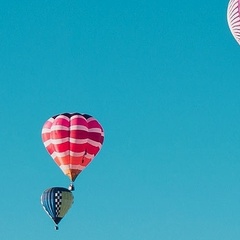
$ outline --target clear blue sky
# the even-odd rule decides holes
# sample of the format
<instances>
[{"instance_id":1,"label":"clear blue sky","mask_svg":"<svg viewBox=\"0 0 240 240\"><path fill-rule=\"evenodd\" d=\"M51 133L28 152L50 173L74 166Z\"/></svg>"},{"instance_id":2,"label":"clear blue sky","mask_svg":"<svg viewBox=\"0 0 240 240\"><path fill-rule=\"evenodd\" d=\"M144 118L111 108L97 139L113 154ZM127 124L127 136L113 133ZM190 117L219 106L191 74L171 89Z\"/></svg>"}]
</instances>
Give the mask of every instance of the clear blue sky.
<instances>
[{"instance_id":1,"label":"clear blue sky","mask_svg":"<svg viewBox=\"0 0 240 240\"><path fill-rule=\"evenodd\" d=\"M101 1L93 0L73 1L26 1L0 1L0 84L1 163L0 240L76 239L95 240L235 240L240 238L240 62L240 48L230 33L226 19L227 1L217 0L199 2L186 0L176 1L143 0ZM51 220L45 213L40 204L40 194L49 187L56 186L68 187L69 182L52 160L45 150L41 140L41 127L50 116L64 112L74 112L87 113L97 118L105 129L105 141L101 152L76 180L75 203L60 225L60 231L55 231Z\"/></svg>"}]
</instances>

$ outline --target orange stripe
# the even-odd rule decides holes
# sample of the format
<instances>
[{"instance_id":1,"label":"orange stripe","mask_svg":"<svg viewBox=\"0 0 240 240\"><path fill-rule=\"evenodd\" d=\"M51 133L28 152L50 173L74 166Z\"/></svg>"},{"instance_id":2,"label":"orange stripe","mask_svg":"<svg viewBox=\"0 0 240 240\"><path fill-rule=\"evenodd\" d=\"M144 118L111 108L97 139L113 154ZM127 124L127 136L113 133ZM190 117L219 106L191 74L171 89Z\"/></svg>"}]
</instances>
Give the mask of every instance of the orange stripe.
<instances>
[{"instance_id":1,"label":"orange stripe","mask_svg":"<svg viewBox=\"0 0 240 240\"><path fill-rule=\"evenodd\" d=\"M69 155L68 155L64 157L55 157L54 161L56 162L58 166L65 165L69 165L70 163L69 159Z\"/></svg>"},{"instance_id":2,"label":"orange stripe","mask_svg":"<svg viewBox=\"0 0 240 240\"><path fill-rule=\"evenodd\" d=\"M75 180L77 177L81 172L81 170L77 170L75 169L71 170L70 169L63 171L65 175L67 175L70 179L71 181L75 181Z\"/></svg>"}]
</instances>

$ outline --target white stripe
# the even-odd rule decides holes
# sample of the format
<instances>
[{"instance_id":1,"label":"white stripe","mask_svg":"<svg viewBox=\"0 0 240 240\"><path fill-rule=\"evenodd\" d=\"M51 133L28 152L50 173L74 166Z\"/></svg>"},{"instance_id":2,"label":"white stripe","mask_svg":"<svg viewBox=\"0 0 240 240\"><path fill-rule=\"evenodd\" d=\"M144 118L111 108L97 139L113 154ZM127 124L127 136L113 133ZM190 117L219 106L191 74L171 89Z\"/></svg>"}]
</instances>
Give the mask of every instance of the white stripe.
<instances>
[{"instance_id":1,"label":"white stripe","mask_svg":"<svg viewBox=\"0 0 240 240\"><path fill-rule=\"evenodd\" d=\"M51 131L51 129L47 128L43 128L42 130L42 134L46 133L50 133Z\"/></svg>"},{"instance_id":2,"label":"white stripe","mask_svg":"<svg viewBox=\"0 0 240 240\"><path fill-rule=\"evenodd\" d=\"M60 125L54 125L51 127L51 131L62 130L64 130L69 131L69 127Z\"/></svg>"},{"instance_id":3,"label":"white stripe","mask_svg":"<svg viewBox=\"0 0 240 240\"><path fill-rule=\"evenodd\" d=\"M55 139L51 139L51 143L55 145L56 144L60 144L68 142L70 143L79 144L83 144L87 143L87 139L78 139L67 137L65 138Z\"/></svg>"},{"instance_id":4,"label":"white stripe","mask_svg":"<svg viewBox=\"0 0 240 240\"><path fill-rule=\"evenodd\" d=\"M70 156L73 157L80 157L84 156L85 152L86 151L80 152L74 152L70 151Z\"/></svg>"},{"instance_id":5,"label":"white stripe","mask_svg":"<svg viewBox=\"0 0 240 240\"><path fill-rule=\"evenodd\" d=\"M74 119L78 118L86 120L85 119L82 115L75 114L77 115L75 115L71 116L71 120Z\"/></svg>"},{"instance_id":6,"label":"white stripe","mask_svg":"<svg viewBox=\"0 0 240 240\"><path fill-rule=\"evenodd\" d=\"M69 139L70 143L79 144L83 144L87 143L87 139L79 139L71 138Z\"/></svg>"},{"instance_id":7,"label":"white stripe","mask_svg":"<svg viewBox=\"0 0 240 240\"><path fill-rule=\"evenodd\" d=\"M51 117L52 118L50 118L46 121L49 122L53 123L55 119Z\"/></svg>"},{"instance_id":8,"label":"white stripe","mask_svg":"<svg viewBox=\"0 0 240 240\"><path fill-rule=\"evenodd\" d=\"M95 121L100 125L97 120L93 117L91 117L87 119L88 124L89 123L93 121Z\"/></svg>"},{"instance_id":9,"label":"white stripe","mask_svg":"<svg viewBox=\"0 0 240 240\"><path fill-rule=\"evenodd\" d=\"M64 171L70 169L82 170L86 167L85 166L79 165L74 165L70 164L68 165L61 165L60 167L62 171Z\"/></svg>"},{"instance_id":10,"label":"white stripe","mask_svg":"<svg viewBox=\"0 0 240 240\"><path fill-rule=\"evenodd\" d=\"M77 125L73 125L69 127L71 128L64 126L59 125L55 125L50 128L52 129L48 128L44 128L42 129L42 133L50 133L51 131L62 130L67 130L65 131L74 130L80 130L88 132L102 133L100 134L104 133L103 132L101 128L91 128L89 129L85 126Z\"/></svg>"},{"instance_id":11,"label":"white stripe","mask_svg":"<svg viewBox=\"0 0 240 240\"><path fill-rule=\"evenodd\" d=\"M239 14L237 10L238 9L236 9L231 16L231 20L232 19L238 18Z\"/></svg>"},{"instance_id":12,"label":"white stripe","mask_svg":"<svg viewBox=\"0 0 240 240\"><path fill-rule=\"evenodd\" d=\"M102 133L102 129L100 128L91 128L87 131L92 133L93 132L98 133Z\"/></svg>"},{"instance_id":13,"label":"white stripe","mask_svg":"<svg viewBox=\"0 0 240 240\"><path fill-rule=\"evenodd\" d=\"M70 130L79 130L88 131L88 128L86 126L78 125L71 125L70 128Z\"/></svg>"},{"instance_id":14,"label":"white stripe","mask_svg":"<svg viewBox=\"0 0 240 240\"><path fill-rule=\"evenodd\" d=\"M99 147L99 148L103 145L99 142L97 142L89 139L88 142L89 144L95 147Z\"/></svg>"},{"instance_id":15,"label":"white stripe","mask_svg":"<svg viewBox=\"0 0 240 240\"><path fill-rule=\"evenodd\" d=\"M55 152L51 154L52 158L58 157L59 158L65 157L70 155L72 157L81 157L85 155L85 151L80 152L66 151L64 152Z\"/></svg>"},{"instance_id":16,"label":"white stripe","mask_svg":"<svg viewBox=\"0 0 240 240\"><path fill-rule=\"evenodd\" d=\"M91 160L93 159L95 155L93 154L86 153L85 157Z\"/></svg>"},{"instance_id":17,"label":"white stripe","mask_svg":"<svg viewBox=\"0 0 240 240\"><path fill-rule=\"evenodd\" d=\"M69 150L68 150L64 152L56 152L56 151L51 155L53 159L54 158L55 160L55 157L60 158L64 157L69 155Z\"/></svg>"},{"instance_id":18,"label":"white stripe","mask_svg":"<svg viewBox=\"0 0 240 240\"><path fill-rule=\"evenodd\" d=\"M54 160L57 156L56 152L53 152L51 155L51 156Z\"/></svg>"},{"instance_id":19,"label":"white stripe","mask_svg":"<svg viewBox=\"0 0 240 240\"><path fill-rule=\"evenodd\" d=\"M48 147L51 143L51 139L50 139L48 140L47 140L43 142L45 147Z\"/></svg>"},{"instance_id":20,"label":"white stripe","mask_svg":"<svg viewBox=\"0 0 240 240\"><path fill-rule=\"evenodd\" d=\"M54 139L50 139L52 144L60 144L64 143L69 142L69 137L65 137L67 138Z\"/></svg>"},{"instance_id":21,"label":"white stripe","mask_svg":"<svg viewBox=\"0 0 240 240\"><path fill-rule=\"evenodd\" d=\"M68 117L64 115L60 114L61 115L58 115L55 119L63 118L64 119L68 121L69 121L69 117Z\"/></svg>"},{"instance_id":22,"label":"white stripe","mask_svg":"<svg viewBox=\"0 0 240 240\"><path fill-rule=\"evenodd\" d=\"M68 142L70 143L79 144L85 144L87 143L95 147L97 147L101 148L102 144L102 143L89 139L88 140L86 139L78 139L70 138L66 137L68 138L56 139L50 139L43 142L45 147L47 147L51 144L60 144Z\"/></svg>"}]
</instances>

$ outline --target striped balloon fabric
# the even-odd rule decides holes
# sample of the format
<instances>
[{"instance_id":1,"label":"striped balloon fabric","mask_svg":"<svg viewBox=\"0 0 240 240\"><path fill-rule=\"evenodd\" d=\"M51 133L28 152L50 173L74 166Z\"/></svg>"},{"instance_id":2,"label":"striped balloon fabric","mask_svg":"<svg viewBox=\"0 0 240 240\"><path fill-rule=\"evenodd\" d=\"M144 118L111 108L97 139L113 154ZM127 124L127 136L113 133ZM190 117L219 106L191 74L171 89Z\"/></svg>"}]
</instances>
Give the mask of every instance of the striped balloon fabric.
<instances>
[{"instance_id":1,"label":"striped balloon fabric","mask_svg":"<svg viewBox=\"0 0 240 240\"><path fill-rule=\"evenodd\" d=\"M49 216L55 223L56 225L56 229L58 229L58 224L67 213L68 211L71 207L73 203L73 199L74 199L72 192L65 188L59 187L54 187L46 190L42 193L41 198L41 203L45 211Z\"/></svg>"},{"instance_id":2,"label":"striped balloon fabric","mask_svg":"<svg viewBox=\"0 0 240 240\"><path fill-rule=\"evenodd\" d=\"M227 19L229 27L231 31L231 32L238 43L239 45L240 43L240 0L230 0L228 5L227 14Z\"/></svg>"},{"instance_id":3,"label":"striped balloon fabric","mask_svg":"<svg viewBox=\"0 0 240 240\"><path fill-rule=\"evenodd\" d=\"M91 161L94 158L101 148L104 140L104 133L103 129L98 121L90 115L77 113L65 113L54 116L47 120L43 127L42 132L42 139L46 149L51 156L63 172L63 173L69 177L71 181L74 181L78 175Z\"/></svg>"}]
</instances>

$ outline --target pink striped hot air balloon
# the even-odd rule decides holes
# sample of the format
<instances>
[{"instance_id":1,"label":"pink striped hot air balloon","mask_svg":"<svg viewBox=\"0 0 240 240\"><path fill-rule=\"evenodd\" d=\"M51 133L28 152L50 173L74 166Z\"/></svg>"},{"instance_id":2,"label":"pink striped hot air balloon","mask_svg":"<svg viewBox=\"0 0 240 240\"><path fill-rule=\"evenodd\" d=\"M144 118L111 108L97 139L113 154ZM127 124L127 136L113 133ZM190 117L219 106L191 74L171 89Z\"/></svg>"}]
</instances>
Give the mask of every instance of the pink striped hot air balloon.
<instances>
[{"instance_id":1,"label":"pink striped hot air balloon","mask_svg":"<svg viewBox=\"0 0 240 240\"><path fill-rule=\"evenodd\" d=\"M68 176L71 181L70 189L73 190L73 183L77 177L85 167L89 164L99 151L103 143L104 137L104 132L102 127L98 121L90 115L77 113L64 113L52 117L47 120L42 129L42 139L46 149L53 159L63 172L64 174Z\"/></svg>"},{"instance_id":2,"label":"pink striped hot air balloon","mask_svg":"<svg viewBox=\"0 0 240 240\"><path fill-rule=\"evenodd\" d=\"M240 43L240 0L230 0L228 5L227 12L227 18L228 24L232 34L239 45Z\"/></svg>"}]
</instances>

